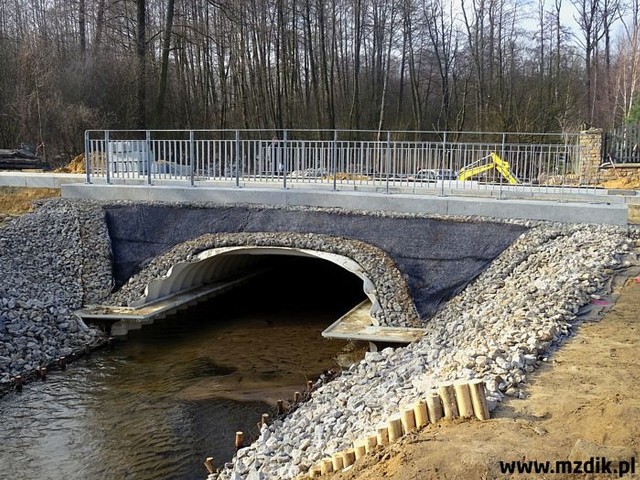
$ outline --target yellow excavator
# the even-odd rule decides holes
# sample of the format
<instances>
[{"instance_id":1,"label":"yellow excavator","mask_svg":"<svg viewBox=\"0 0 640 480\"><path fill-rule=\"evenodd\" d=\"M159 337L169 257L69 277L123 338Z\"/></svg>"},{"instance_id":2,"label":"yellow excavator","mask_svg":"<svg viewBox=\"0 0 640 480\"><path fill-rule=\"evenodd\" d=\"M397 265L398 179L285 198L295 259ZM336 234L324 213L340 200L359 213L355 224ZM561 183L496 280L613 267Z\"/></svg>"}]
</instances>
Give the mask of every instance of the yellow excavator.
<instances>
[{"instance_id":1,"label":"yellow excavator","mask_svg":"<svg viewBox=\"0 0 640 480\"><path fill-rule=\"evenodd\" d=\"M489 155L460 169L457 180L464 181L490 170L495 169L507 180L509 184L515 185L521 183L513 174L508 163L500 158L496 153L492 152Z\"/></svg>"}]
</instances>

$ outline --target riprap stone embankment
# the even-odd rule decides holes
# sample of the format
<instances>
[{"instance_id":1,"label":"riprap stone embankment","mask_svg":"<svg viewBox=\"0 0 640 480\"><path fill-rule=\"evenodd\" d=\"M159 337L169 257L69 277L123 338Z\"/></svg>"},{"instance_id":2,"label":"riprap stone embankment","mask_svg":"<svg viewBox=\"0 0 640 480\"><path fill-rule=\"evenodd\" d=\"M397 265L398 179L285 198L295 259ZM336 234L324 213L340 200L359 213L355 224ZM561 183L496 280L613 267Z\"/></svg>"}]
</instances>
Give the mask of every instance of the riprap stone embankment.
<instances>
[{"instance_id":1,"label":"riprap stone embankment","mask_svg":"<svg viewBox=\"0 0 640 480\"><path fill-rule=\"evenodd\" d=\"M8 385L16 374L26 376L51 363L60 357L83 351L85 347L100 342L103 335L100 331L88 328L73 312L84 304L98 301L108 295L112 287L112 281L109 238L102 207L90 203L55 200L47 202L34 212L13 219L0 228L0 385Z\"/></svg>"}]
</instances>

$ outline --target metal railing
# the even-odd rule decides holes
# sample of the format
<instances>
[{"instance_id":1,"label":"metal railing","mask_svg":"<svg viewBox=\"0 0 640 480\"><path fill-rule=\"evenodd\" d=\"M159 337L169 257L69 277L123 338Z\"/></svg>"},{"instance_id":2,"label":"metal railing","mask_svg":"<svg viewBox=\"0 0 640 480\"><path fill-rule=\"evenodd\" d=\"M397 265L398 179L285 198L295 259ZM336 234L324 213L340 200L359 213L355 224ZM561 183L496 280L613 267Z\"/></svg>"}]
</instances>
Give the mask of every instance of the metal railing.
<instances>
[{"instance_id":1,"label":"metal railing","mask_svg":"<svg viewBox=\"0 0 640 480\"><path fill-rule=\"evenodd\" d=\"M283 188L298 184L323 184L332 189L371 187L390 193L396 190L443 194L450 191L487 191L501 196L507 192L537 192L580 186L581 151L578 134L522 134L502 132L443 132L320 130L284 130L275 135L273 130L93 130L85 132L86 182L97 180L120 183L132 180L149 184L170 182L191 185L213 185L220 182L237 187L254 184ZM492 151L506 162L517 183L512 185L490 162ZM477 175L464 181L459 180L459 172L470 165L484 163L487 167Z\"/></svg>"},{"instance_id":2,"label":"metal railing","mask_svg":"<svg viewBox=\"0 0 640 480\"><path fill-rule=\"evenodd\" d=\"M605 137L605 145L603 151L603 162L620 163L640 163L640 124L635 124L631 125L623 125L606 132Z\"/></svg>"}]
</instances>

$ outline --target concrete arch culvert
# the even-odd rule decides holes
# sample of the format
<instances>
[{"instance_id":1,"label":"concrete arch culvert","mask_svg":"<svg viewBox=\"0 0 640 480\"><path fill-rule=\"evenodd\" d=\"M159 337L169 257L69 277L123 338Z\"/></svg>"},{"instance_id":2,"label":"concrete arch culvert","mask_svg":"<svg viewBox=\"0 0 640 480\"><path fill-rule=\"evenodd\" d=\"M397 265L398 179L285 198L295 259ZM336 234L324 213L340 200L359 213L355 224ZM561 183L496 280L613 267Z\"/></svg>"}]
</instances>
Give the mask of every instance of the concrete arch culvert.
<instances>
[{"instance_id":1,"label":"concrete arch culvert","mask_svg":"<svg viewBox=\"0 0 640 480\"><path fill-rule=\"evenodd\" d=\"M116 304L138 306L166 298L211 282L223 280L241 272L247 272L260 266L260 257L280 255L316 258L333 263L362 279L364 292L372 304L371 315L375 323L382 326L407 327L419 325L419 318L405 279L393 260L381 249L361 241L326 235L290 233L231 233L227 234L208 234L178 245L150 262L111 298Z\"/></svg>"}]
</instances>

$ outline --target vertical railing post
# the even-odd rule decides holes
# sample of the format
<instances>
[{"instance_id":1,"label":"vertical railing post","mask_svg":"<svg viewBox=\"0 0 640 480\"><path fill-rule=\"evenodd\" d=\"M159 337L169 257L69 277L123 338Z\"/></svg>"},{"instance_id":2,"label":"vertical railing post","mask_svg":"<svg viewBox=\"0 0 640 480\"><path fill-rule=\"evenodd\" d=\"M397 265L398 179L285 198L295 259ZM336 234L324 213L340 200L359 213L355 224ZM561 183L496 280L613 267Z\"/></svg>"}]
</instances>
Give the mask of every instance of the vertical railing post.
<instances>
[{"instance_id":1,"label":"vertical railing post","mask_svg":"<svg viewBox=\"0 0 640 480\"><path fill-rule=\"evenodd\" d=\"M333 184L333 191L337 191L337 140L338 134L337 130L334 130L333 142L332 149L332 162Z\"/></svg>"},{"instance_id":2,"label":"vertical railing post","mask_svg":"<svg viewBox=\"0 0 640 480\"><path fill-rule=\"evenodd\" d=\"M505 150L506 134L503 132L502 134L500 158L504 161L505 161ZM503 199L503 183L504 177L502 174L498 177L500 178L499 189L499 199ZM509 164L509 161L505 163ZM511 168L511 164L510 167L508 168Z\"/></svg>"},{"instance_id":3,"label":"vertical railing post","mask_svg":"<svg viewBox=\"0 0 640 480\"><path fill-rule=\"evenodd\" d=\"M564 189L566 182L566 170L567 158L566 147L565 149L565 153L563 157L562 173L561 175L562 181L560 187L560 202L564 202Z\"/></svg>"},{"instance_id":4,"label":"vertical railing post","mask_svg":"<svg viewBox=\"0 0 640 480\"><path fill-rule=\"evenodd\" d=\"M385 191L388 195L389 193L389 186L390 176L389 178L391 161L390 154L391 156L390 149L390 131L387 131L386 154L386 184Z\"/></svg>"},{"instance_id":5,"label":"vertical railing post","mask_svg":"<svg viewBox=\"0 0 640 480\"><path fill-rule=\"evenodd\" d=\"M195 161L194 138L194 131L190 129L189 134L189 153L190 175L190 184L192 187L195 186L195 181L194 177L195 169Z\"/></svg>"},{"instance_id":6,"label":"vertical railing post","mask_svg":"<svg viewBox=\"0 0 640 480\"><path fill-rule=\"evenodd\" d=\"M287 129L283 130L283 135L282 162L283 186L286 191L287 188L287 175L288 153L288 140Z\"/></svg>"},{"instance_id":7,"label":"vertical railing post","mask_svg":"<svg viewBox=\"0 0 640 480\"><path fill-rule=\"evenodd\" d=\"M105 130L104 136L105 148L105 161L106 179L106 183L110 185L110 152L109 143L110 135L108 130Z\"/></svg>"},{"instance_id":8,"label":"vertical railing post","mask_svg":"<svg viewBox=\"0 0 640 480\"><path fill-rule=\"evenodd\" d=\"M87 130L84 135L85 162L86 179L86 183L89 184L91 183L90 174L90 153L89 148L90 150L89 137L89 131Z\"/></svg>"},{"instance_id":9,"label":"vertical railing post","mask_svg":"<svg viewBox=\"0 0 640 480\"><path fill-rule=\"evenodd\" d=\"M441 179L440 177L441 187L440 196L443 197L445 196L444 189L444 164L446 151L447 133L445 130L443 133L442 147L441 162L441 175L440 173Z\"/></svg>"},{"instance_id":10,"label":"vertical railing post","mask_svg":"<svg viewBox=\"0 0 640 480\"><path fill-rule=\"evenodd\" d=\"M148 129L146 132L146 159L147 181L147 185L152 185L152 177L151 170L152 166L151 155L151 133Z\"/></svg>"},{"instance_id":11,"label":"vertical railing post","mask_svg":"<svg viewBox=\"0 0 640 480\"><path fill-rule=\"evenodd\" d=\"M239 166L240 146L240 134L239 130L235 130L235 156L234 160L235 164L235 177L236 187L240 186Z\"/></svg>"}]
</instances>

